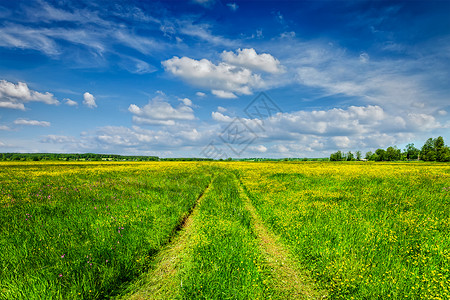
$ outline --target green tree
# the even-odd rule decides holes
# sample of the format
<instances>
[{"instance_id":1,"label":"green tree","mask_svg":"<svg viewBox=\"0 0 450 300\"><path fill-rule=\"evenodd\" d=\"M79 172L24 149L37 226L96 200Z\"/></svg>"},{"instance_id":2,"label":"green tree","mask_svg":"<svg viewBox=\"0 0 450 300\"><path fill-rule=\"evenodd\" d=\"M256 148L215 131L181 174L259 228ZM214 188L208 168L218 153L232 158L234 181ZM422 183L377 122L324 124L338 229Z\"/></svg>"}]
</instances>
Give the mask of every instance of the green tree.
<instances>
[{"instance_id":1,"label":"green tree","mask_svg":"<svg viewBox=\"0 0 450 300\"><path fill-rule=\"evenodd\" d=\"M390 161L396 161L401 159L401 151L395 147L390 146L390 147L387 148L385 154L385 160Z\"/></svg>"},{"instance_id":2,"label":"green tree","mask_svg":"<svg viewBox=\"0 0 450 300\"><path fill-rule=\"evenodd\" d=\"M361 160L362 154L360 153L362 152L358 150L357 152L356 150L356 158L358 161Z\"/></svg>"},{"instance_id":3,"label":"green tree","mask_svg":"<svg viewBox=\"0 0 450 300\"><path fill-rule=\"evenodd\" d=\"M346 160L348 161L352 161L354 160L354 156L351 152L350 150L349 152L347 152L346 156Z\"/></svg>"},{"instance_id":4,"label":"green tree","mask_svg":"<svg viewBox=\"0 0 450 300\"><path fill-rule=\"evenodd\" d=\"M435 142L433 138L429 138L422 147L421 151L420 152L420 159L426 161L436 161L436 157Z\"/></svg>"},{"instance_id":5,"label":"green tree","mask_svg":"<svg viewBox=\"0 0 450 300\"><path fill-rule=\"evenodd\" d=\"M420 152L420 150L415 147L413 143L409 143L411 144L406 145L406 147L404 151L407 160L414 160L418 159Z\"/></svg>"},{"instance_id":6,"label":"green tree","mask_svg":"<svg viewBox=\"0 0 450 300\"><path fill-rule=\"evenodd\" d=\"M342 152L340 150L336 152L331 154L330 157L330 161L340 161L344 160L344 156Z\"/></svg>"},{"instance_id":7,"label":"green tree","mask_svg":"<svg viewBox=\"0 0 450 300\"><path fill-rule=\"evenodd\" d=\"M442 136L440 136L434 140L434 148L436 152L436 160L440 162L450 161L450 150L448 146L446 146L444 140Z\"/></svg>"},{"instance_id":8,"label":"green tree","mask_svg":"<svg viewBox=\"0 0 450 300\"><path fill-rule=\"evenodd\" d=\"M376 156L374 160L379 161L384 161L388 160L386 158L386 151L383 149L377 149L375 152Z\"/></svg>"}]
</instances>

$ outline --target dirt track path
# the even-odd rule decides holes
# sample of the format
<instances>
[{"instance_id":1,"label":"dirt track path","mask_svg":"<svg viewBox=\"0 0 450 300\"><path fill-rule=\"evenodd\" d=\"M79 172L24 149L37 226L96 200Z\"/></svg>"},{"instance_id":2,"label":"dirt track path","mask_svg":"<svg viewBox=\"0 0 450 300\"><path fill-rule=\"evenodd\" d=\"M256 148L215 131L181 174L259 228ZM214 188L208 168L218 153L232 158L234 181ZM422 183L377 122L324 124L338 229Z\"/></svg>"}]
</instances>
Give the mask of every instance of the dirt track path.
<instances>
[{"instance_id":1,"label":"dirt track path","mask_svg":"<svg viewBox=\"0 0 450 300\"><path fill-rule=\"evenodd\" d=\"M252 204L247 193L244 189L243 183L237 178L240 196L246 208L250 212L253 222L253 227L259 241L260 249L265 256L267 262L271 268L274 279L274 286L282 295L284 299L327 299L326 292L316 290L318 289L308 277L305 271L300 270L288 251L283 245L278 237L277 237L266 228L255 208Z\"/></svg>"},{"instance_id":2,"label":"dirt track path","mask_svg":"<svg viewBox=\"0 0 450 300\"><path fill-rule=\"evenodd\" d=\"M214 177L206 188L199 196L189 215L183 220L178 228L178 232L171 241L164 249L157 254L155 261L157 267L140 279L140 284L141 288L135 294L125 296L124 299L134 299L138 300L149 299L172 299L176 298L179 288L182 283L177 275L177 272L181 265L182 258L186 248L189 247L189 241L193 233L193 220L198 211L196 208L208 192L214 179Z\"/></svg>"},{"instance_id":3,"label":"dirt track path","mask_svg":"<svg viewBox=\"0 0 450 300\"><path fill-rule=\"evenodd\" d=\"M236 178L236 184L239 190L239 195L248 211L251 215L254 232L259 243L261 253L264 255L273 275L273 286L277 291L281 299L326 299L326 293L317 290L315 285L308 277L305 271L300 270L288 251L277 237L266 228L247 194L240 179ZM214 179L213 179L199 197L192 211L182 222L173 238L155 258L156 268L143 276L136 285L139 287L136 293L126 295L121 299L131 299L135 300L148 299L174 299L179 297L178 293L182 284L178 271L181 269L183 259L187 252L190 246L190 241L195 234L195 219L198 212L197 206L208 193Z\"/></svg>"}]
</instances>

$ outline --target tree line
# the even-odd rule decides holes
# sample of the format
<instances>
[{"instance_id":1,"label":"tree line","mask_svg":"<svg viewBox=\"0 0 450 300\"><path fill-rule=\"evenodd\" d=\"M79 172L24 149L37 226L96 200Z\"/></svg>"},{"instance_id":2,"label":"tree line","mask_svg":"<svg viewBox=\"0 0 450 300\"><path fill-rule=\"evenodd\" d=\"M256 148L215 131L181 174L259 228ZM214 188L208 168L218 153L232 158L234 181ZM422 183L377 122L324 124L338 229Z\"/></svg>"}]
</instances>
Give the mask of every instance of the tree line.
<instances>
[{"instance_id":1,"label":"tree line","mask_svg":"<svg viewBox=\"0 0 450 300\"><path fill-rule=\"evenodd\" d=\"M102 154L89 153L79 154L51 153L0 153L0 161L211 161L214 159L206 158L161 158L157 156L136 156L128 155Z\"/></svg>"},{"instance_id":2,"label":"tree line","mask_svg":"<svg viewBox=\"0 0 450 300\"><path fill-rule=\"evenodd\" d=\"M330 155L330 161L351 161L358 160L381 161L397 161L418 160L427 161L450 162L450 148L445 144L442 136L435 138L429 138L422 147L421 149L416 148L413 143L408 144L403 151L399 149L395 146L391 146L386 149L378 149L374 152L370 151L366 153L364 159L362 156L361 151L356 151L354 155L350 150L348 153L338 151Z\"/></svg>"},{"instance_id":3,"label":"tree line","mask_svg":"<svg viewBox=\"0 0 450 300\"><path fill-rule=\"evenodd\" d=\"M69 161L156 161L160 158L156 156L128 156L109 154L97 154L93 153L75 154L53 153L0 153L0 160L3 161Z\"/></svg>"}]
</instances>

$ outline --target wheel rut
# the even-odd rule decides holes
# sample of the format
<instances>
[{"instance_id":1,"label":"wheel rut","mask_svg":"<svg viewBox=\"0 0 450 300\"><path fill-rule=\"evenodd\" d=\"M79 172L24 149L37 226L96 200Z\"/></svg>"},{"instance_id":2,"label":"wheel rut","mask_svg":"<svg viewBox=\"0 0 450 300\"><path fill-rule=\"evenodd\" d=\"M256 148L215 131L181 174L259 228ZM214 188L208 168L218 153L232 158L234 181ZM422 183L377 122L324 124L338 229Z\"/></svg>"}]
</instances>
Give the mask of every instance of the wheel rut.
<instances>
[{"instance_id":1,"label":"wheel rut","mask_svg":"<svg viewBox=\"0 0 450 300\"><path fill-rule=\"evenodd\" d=\"M271 271L273 278L272 287L276 289L281 299L327 299L327 294L323 291L319 291L314 283L308 276L306 271L300 269L288 250L276 235L268 230L252 203L244 186L239 177L235 176L236 185L238 189L240 197L251 216L252 227L258 241L259 247ZM178 297L178 293L182 284L178 271L182 269L182 261L191 245L190 241L195 234L196 227L194 222L198 211L198 206L207 194L213 183L214 177L199 197L191 210L176 228L169 242L155 257L155 268L141 277L135 285L139 287L133 293L124 295L121 299L131 299L135 300L148 299L174 299Z\"/></svg>"},{"instance_id":2,"label":"wheel rut","mask_svg":"<svg viewBox=\"0 0 450 300\"><path fill-rule=\"evenodd\" d=\"M189 245L189 240L193 233L193 219L197 213L197 207L208 192L214 180L214 176L208 185L198 197L194 205L186 216L175 229L168 243L155 257L155 264L156 268L151 271L139 280L138 285L142 287L135 293L126 295L123 299L132 299L136 300L151 299L172 299L176 298L179 286L182 283L178 281L177 271L180 267L184 251Z\"/></svg>"},{"instance_id":3,"label":"wheel rut","mask_svg":"<svg viewBox=\"0 0 450 300\"><path fill-rule=\"evenodd\" d=\"M239 188L239 194L246 208L249 212L251 216L253 224L253 228L259 242L260 250L264 254L273 276L274 282L274 286L282 295L284 299L327 299L327 294L323 291L319 291L312 280L307 276L306 272L297 267L297 263L293 259L290 253L277 236L268 230L261 219L256 209L253 205L246 190L240 178L236 176L236 180Z\"/></svg>"}]
</instances>

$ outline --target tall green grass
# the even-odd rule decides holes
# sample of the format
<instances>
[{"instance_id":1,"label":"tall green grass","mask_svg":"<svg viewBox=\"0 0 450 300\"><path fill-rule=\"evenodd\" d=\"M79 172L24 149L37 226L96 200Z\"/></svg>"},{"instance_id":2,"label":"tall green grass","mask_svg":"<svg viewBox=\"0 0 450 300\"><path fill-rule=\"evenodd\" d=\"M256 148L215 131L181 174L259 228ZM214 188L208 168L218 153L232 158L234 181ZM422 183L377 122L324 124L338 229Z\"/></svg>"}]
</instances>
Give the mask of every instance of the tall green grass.
<instances>
[{"instance_id":1,"label":"tall green grass","mask_svg":"<svg viewBox=\"0 0 450 300\"><path fill-rule=\"evenodd\" d=\"M209 170L194 163L188 166L168 163L154 164L15 164L0 164L0 299L81 299L108 298L119 293L123 285L151 267L152 258L171 237L183 218L188 214L200 193L204 190L211 178Z\"/></svg>"},{"instance_id":2,"label":"tall green grass","mask_svg":"<svg viewBox=\"0 0 450 300\"><path fill-rule=\"evenodd\" d=\"M314 164L269 164L256 170L256 164L237 168L254 204L267 225L280 236L299 260L328 291L331 299L450 299L450 164L343 164L318 163Z\"/></svg>"}]
</instances>

